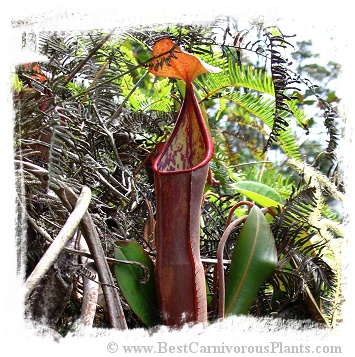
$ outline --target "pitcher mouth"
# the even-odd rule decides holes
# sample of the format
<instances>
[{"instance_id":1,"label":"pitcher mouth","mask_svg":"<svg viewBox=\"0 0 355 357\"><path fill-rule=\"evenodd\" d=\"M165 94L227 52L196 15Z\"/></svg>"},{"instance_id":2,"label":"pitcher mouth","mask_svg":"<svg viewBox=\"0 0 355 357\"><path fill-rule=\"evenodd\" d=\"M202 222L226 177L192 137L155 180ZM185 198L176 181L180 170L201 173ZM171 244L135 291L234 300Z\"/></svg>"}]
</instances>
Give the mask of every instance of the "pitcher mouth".
<instances>
[{"instance_id":1,"label":"pitcher mouth","mask_svg":"<svg viewBox=\"0 0 355 357\"><path fill-rule=\"evenodd\" d=\"M194 94L192 85L186 86L186 93L182 108L179 113L177 121L170 137L156 157L152 160L152 164L153 171L162 174L167 174L189 172L195 170L208 164L213 156L214 148L213 142L203 117L196 98Z\"/></svg>"}]
</instances>

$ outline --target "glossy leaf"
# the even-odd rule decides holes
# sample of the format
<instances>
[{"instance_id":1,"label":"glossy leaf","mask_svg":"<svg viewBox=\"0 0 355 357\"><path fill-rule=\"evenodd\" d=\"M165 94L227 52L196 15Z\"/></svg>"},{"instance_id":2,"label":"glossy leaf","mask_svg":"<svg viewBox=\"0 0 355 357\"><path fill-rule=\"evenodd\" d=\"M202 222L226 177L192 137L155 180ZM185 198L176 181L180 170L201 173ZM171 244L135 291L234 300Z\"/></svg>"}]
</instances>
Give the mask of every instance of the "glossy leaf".
<instances>
[{"instance_id":1,"label":"glossy leaf","mask_svg":"<svg viewBox=\"0 0 355 357\"><path fill-rule=\"evenodd\" d=\"M242 181L231 184L232 188L249 198L259 205L266 207L273 207L282 206L281 202L281 198L279 194L272 188L264 184L258 182L250 181Z\"/></svg>"},{"instance_id":2,"label":"glossy leaf","mask_svg":"<svg viewBox=\"0 0 355 357\"><path fill-rule=\"evenodd\" d=\"M226 289L225 312L226 316L230 315L247 314L260 287L273 273L277 264L277 252L274 239L269 225L260 208L254 205L238 236L232 256L230 269L226 284Z\"/></svg>"},{"instance_id":3,"label":"glossy leaf","mask_svg":"<svg viewBox=\"0 0 355 357\"><path fill-rule=\"evenodd\" d=\"M120 260L133 261L138 262L146 266L149 270L150 275L148 281L142 284L141 279L144 278L144 270L139 266L131 264L116 264L114 270L116 279L121 291L127 302L138 317L148 326L153 326L159 322L159 316L155 285L154 270L154 265L147 253L144 250L136 241L118 241L115 250L115 258Z\"/></svg>"}]
</instances>

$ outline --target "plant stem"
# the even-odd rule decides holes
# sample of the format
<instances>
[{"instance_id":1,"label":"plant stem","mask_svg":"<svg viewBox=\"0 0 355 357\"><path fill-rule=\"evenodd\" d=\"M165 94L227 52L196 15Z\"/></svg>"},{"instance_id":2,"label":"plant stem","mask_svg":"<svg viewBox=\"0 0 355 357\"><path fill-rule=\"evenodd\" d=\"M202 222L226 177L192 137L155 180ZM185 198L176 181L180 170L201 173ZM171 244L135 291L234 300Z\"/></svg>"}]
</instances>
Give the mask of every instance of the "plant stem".
<instances>
[{"instance_id":1,"label":"plant stem","mask_svg":"<svg viewBox=\"0 0 355 357\"><path fill-rule=\"evenodd\" d=\"M251 207L255 204L248 201L240 201L231 208L227 221L227 224L224 232L220 240L217 251L217 270L218 290L218 316L220 319L224 319L225 301L225 287L224 270L223 263L224 265L223 256L223 251L227 240L229 236L235 228L239 224L244 222L248 217L248 215L243 216L231 222L232 214L236 208L241 205L246 204ZM268 208L261 208L262 212L273 212ZM214 286L217 285L214 281Z\"/></svg>"},{"instance_id":2,"label":"plant stem","mask_svg":"<svg viewBox=\"0 0 355 357\"><path fill-rule=\"evenodd\" d=\"M123 330L127 329L127 325L121 303L120 297L116 289L108 285L114 286L114 281L104 254L100 239L96 230L90 214L86 212L83 217L80 226L81 229L95 263L99 275L99 279L102 283L102 289L105 297L109 320L111 327ZM64 204L65 197L71 205L75 205L77 199L76 195L69 187L65 186L65 192L56 192Z\"/></svg>"},{"instance_id":3,"label":"plant stem","mask_svg":"<svg viewBox=\"0 0 355 357\"><path fill-rule=\"evenodd\" d=\"M96 308L98 299L99 291L99 285L94 281L85 276L83 278L83 296L81 310L80 320L84 326L92 326L96 312ZM96 277L97 273L92 263L86 264L86 268L91 275Z\"/></svg>"},{"instance_id":4,"label":"plant stem","mask_svg":"<svg viewBox=\"0 0 355 357\"><path fill-rule=\"evenodd\" d=\"M33 290L39 283L48 270L52 265L73 235L88 207L91 199L91 192L89 188L83 185L82 191L76 203L75 208L67 220L65 224L51 245L47 250L28 278L25 284L26 291L25 294L25 299L27 299Z\"/></svg>"},{"instance_id":5,"label":"plant stem","mask_svg":"<svg viewBox=\"0 0 355 357\"><path fill-rule=\"evenodd\" d=\"M112 116L110 120L112 121L113 120L119 117L120 114L125 104L129 99L129 98L133 93L135 91L139 84L144 78L148 73L148 71L145 71L145 72L139 79L131 89L129 93L126 96L116 111Z\"/></svg>"},{"instance_id":6,"label":"plant stem","mask_svg":"<svg viewBox=\"0 0 355 357\"><path fill-rule=\"evenodd\" d=\"M225 284L224 277L223 256L223 252L225 244L229 236L236 226L243 222L247 219L248 215L247 215L235 220L228 225L225 230L220 240L217 251L217 266L218 288L219 292L218 305L218 316L221 320L224 318L225 300Z\"/></svg>"},{"instance_id":7,"label":"plant stem","mask_svg":"<svg viewBox=\"0 0 355 357\"><path fill-rule=\"evenodd\" d=\"M99 236L89 213L86 211L82 218L80 225L80 228L86 241L95 263L98 272L99 278L102 283L102 289L105 297L108 313L110 323L113 328L117 328L122 330L127 329L127 325L123 311L119 294L115 288L108 286L114 284L113 278L106 260ZM61 182L57 181L51 188L57 195L68 210L72 212L72 207L75 207L78 199L75 193L67 186ZM48 184L48 171L36 165L23 162L24 168L38 178L44 186ZM17 159L16 163L20 163Z\"/></svg>"}]
</instances>

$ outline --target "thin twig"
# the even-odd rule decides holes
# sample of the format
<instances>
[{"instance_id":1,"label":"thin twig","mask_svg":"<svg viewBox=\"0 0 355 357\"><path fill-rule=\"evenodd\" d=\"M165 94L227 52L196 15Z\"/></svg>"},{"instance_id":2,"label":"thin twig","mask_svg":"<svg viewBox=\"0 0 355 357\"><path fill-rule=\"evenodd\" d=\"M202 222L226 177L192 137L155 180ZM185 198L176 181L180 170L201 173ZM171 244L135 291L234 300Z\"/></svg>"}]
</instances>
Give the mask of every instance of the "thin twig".
<instances>
[{"instance_id":1,"label":"thin twig","mask_svg":"<svg viewBox=\"0 0 355 357\"><path fill-rule=\"evenodd\" d=\"M102 283L102 289L104 294L110 323L111 327L123 330L127 329L127 324L122 307L120 297L117 290L110 286L110 285L114 286L114 281L104 254L100 239L90 214L86 212L82 219L80 226L84 237L94 260L99 275L99 279ZM66 188L65 192L69 202L73 205L77 199L76 194L68 187L64 187Z\"/></svg>"},{"instance_id":2,"label":"thin twig","mask_svg":"<svg viewBox=\"0 0 355 357\"><path fill-rule=\"evenodd\" d=\"M108 172L107 168L104 168L99 165L95 159L90 156L85 156L85 158L89 160L94 164L96 165L96 169L94 173L99 180L109 189L115 193L115 194L123 199L127 202L130 200L113 186L113 184L114 184L118 186L124 190L128 193L129 193L129 189L125 187L118 181ZM112 180L112 184L103 176L104 173L111 182ZM99 173L102 172L103 174Z\"/></svg>"},{"instance_id":3,"label":"thin twig","mask_svg":"<svg viewBox=\"0 0 355 357\"><path fill-rule=\"evenodd\" d=\"M148 69L135 84L130 91L125 97L121 104L119 106L115 113L112 116L110 120L114 120L114 119L118 118L123 108L124 104L128 101L130 96L131 96L138 86L139 84L144 78L147 75L148 71Z\"/></svg>"},{"instance_id":4,"label":"thin twig","mask_svg":"<svg viewBox=\"0 0 355 357\"><path fill-rule=\"evenodd\" d=\"M94 174L98 179L105 187L109 189L115 194L119 197L123 199L124 201L129 202L129 199L119 191L104 178L103 175L98 172L98 169Z\"/></svg>"},{"instance_id":5,"label":"thin twig","mask_svg":"<svg viewBox=\"0 0 355 357\"><path fill-rule=\"evenodd\" d=\"M89 91L94 84L95 84L97 80L100 76L102 72L106 69L107 66L110 62L110 60L107 60L96 75L93 80L90 84L88 88L88 91L86 91L83 98L80 103L82 105L85 101L89 92Z\"/></svg>"},{"instance_id":6,"label":"thin twig","mask_svg":"<svg viewBox=\"0 0 355 357\"><path fill-rule=\"evenodd\" d=\"M25 295L25 299L27 299L33 290L35 288L62 251L67 243L72 237L88 207L91 199L91 192L89 188L83 185L82 191L77 201L74 209L68 218L65 224L59 233L36 266L26 281L25 286L26 290Z\"/></svg>"},{"instance_id":7,"label":"thin twig","mask_svg":"<svg viewBox=\"0 0 355 357\"><path fill-rule=\"evenodd\" d=\"M135 261L129 261L111 258L105 256L106 261L111 264L122 264L135 265L140 267L143 271L143 276L140 281L141 283L145 284L149 279L150 275L149 268L143 264L139 262ZM29 213L25 212L28 222L32 227L34 229L44 238L50 243L53 243L53 239L46 230L39 226L37 224L28 214ZM90 253L84 251L66 247L64 247L64 251L91 259L94 259ZM224 262L228 265L227 261Z\"/></svg>"},{"instance_id":8,"label":"thin twig","mask_svg":"<svg viewBox=\"0 0 355 357\"><path fill-rule=\"evenodd\" d=\"M201 262L207 264L218 264L218 260L217 259L209 258L201 258ZM222 260L223 264L228 265L232 264L231 263L231 260L227 259L224 259Z\"/></svg>"},{"instance_id":9,"label":"thin twig","mask_svg":"<svg viewBox=\"0 0 355 357\"><path fill-rule=\"evenodd\" d=\"M98 271L99 276L99 280L103 283L102 288L105 297L109 320L111 326L122 330L127 329L127 323L123 311L119 294L118 291L109 285L114 286L114 281L104 254L100 239L95 226L89 213L87 211L83 216L80 224L80 228L86 241ZM51 187L60 199L65 207L71 212L78 199L75 193L68 187L65 184L58 181L58 183L62 189L58 189L57 185ZM27 170L32 173L44 184L48 184L48 171L31 163L30 165L27 165Z\"/></svg>"},{"instance_id":10,"label":"thin twig","mask_svg":"<svg viewBox=\"0 0 355 357\"><path fill-rule=\"evenodd\" d=\"M114 138L112 132L109 131L106 126L97 109L95 105L93 105L93 108L97 117L101 124L103 129L108 137L109 137L110 142L115 156L116 160L121 168L123 168L123 164L118 151Z\"/></svg>"},{"instance_id":11,"label":"thin twig","mask_svg":"<svg viewBox=\"0 0 355 357\"><path fill-rule=\"evenodd\" d=\"M104 44L111 36L115 30L114 28L113 30L102 39L102 41L95 46L85 59L84 59L75 67L66 80L65 86L67 84L68 84L83 67L93 56Z\"/></svg>"},{"instance_id":12,"label":"thin twig","mask_svg":"<svg viewBox=\"0 0 355 357\"><path fill-rule=\"evenodd\" d=\"M220 319L224 319L225 303L225 285L223 261L223 253L226 242L229 236L235 228L238 225L244 222L248 218L248 214L231 222L231 216L235 209L241 205L246 204L251 207L255 204L248 201L242 201L234 205L231 210L227 221L228 223L222 236L219 243L217 251L217 269L218 291L218 316ZM265 213L266 212L273 212L267 208L262 208L261 211Z\"/></svg>"},{"instance_id":13,"label":"thin twig","mask_svg":"<svg viewBox=\"0 0 355 357\"><path fill-rule=\"evenodd\" d=\"M143 161L139 166L137 170L134 172L133 177L137 177L136 176L141 170L148 161L153 155L156 155L157 146L155 146L148 154ZM163 142L163 140L167 137L168 133L167 131L161 139L160 138L159 144Z\"/></svg>"}]
</instances>

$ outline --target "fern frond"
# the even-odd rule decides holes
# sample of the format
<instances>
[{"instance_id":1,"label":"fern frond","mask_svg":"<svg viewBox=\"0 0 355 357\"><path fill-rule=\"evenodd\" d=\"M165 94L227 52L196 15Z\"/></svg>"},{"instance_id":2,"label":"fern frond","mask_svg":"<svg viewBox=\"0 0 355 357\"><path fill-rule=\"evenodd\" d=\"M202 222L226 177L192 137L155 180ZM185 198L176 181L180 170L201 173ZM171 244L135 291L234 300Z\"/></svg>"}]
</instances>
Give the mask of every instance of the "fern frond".
<instances>
[{"instance_id":1,"label":"fern frond","mask_svg":"<svg viewBox=\"0 0 355 357\"><path fill-rule=\"evenodd\" d=\"M266 166L262 171L254 167L248 171L245 171L245 180L249 181L253 181L262 183L276 190L280 195L282 199L287 199L292 195L295 184L291 175L286 177L282 174L277 172L275 168Z\"/></svg>"},{"instance_id":2,"label":"fern frond","mask_svg":"<svg viewBox=\"0 0 355 357\"><path fill-rule=\"evenodd\" d=\"M335 159L335 150L338 145L339 136L338 130L336 127L335 123L337 118L338 118L338 114L334 108L330 105L324 101L322 102L324 106L325 106L324 115L325 120L324 123L329 135L328 147L326 148L326 152L328 152L333 160Z\"/></svg>"},{"instance_id":3,"label":"fern frond","mask_svg":"<svg viewBox=\"0 0 355 357\"><path fill-rule=\"evenodd\" d=\"M142 134L146 131L151 134L159 136L163 135L164 131L164 127L171 125L173 121L173 117L171 112L159 111L145 111L147 112L137 111L138 112L131 111L125 108L122 112L119 118L109 122L110 127L112 127L113 134L117 133L118 135L121 131L126 132L130 132L134 134Z\"/></svg>"},{"instance_id":4,"label":"fern frond","mask_svg":"<svg viewBox=\"0 0 355 357\"><path fill-rule=\"evenodd\" d=\"M297 195L293 195L288 201L285 205L283 210L278 219L279 222L282 222L288 226L288 230L291 226L295 226L301 222L308 225L309 220L309 216L313 211L314 207L318 204L315 195L315 188L311 187L300 191Z\"/></svg>"},{"instance_id":5,"label":"fern frond","mask_svg":"<svg viewBox=\"0 0 355 357\"><path fill-rule=\"evenodd\" d=\"M274 101L271 99L266 99L248 93L242 94L239 92L234 92L223 97L238 104L258 118L271 129L274 127ZM299 149L294 136L292 132L291 128L284 128L284 130L277 135L279 135L278 139L279 139L281 149L283 150L288 157L293 158L299 159L300 157Z\"/></svg>"},{"instance_id":6,"label":"fern frond","mask_svg":"<svg viewBox=\"0 0 355 357\"><path fill-rule=\"evenodd\" d=\"M219 109L216 115L215 120L216 121L218 121L220 117L220 116L226 108L227 106L227 100L224 98L219 98L218 101L219 105Z\"/></svg>"},{"instance_id":7,"label":"fern frond","mask_svg":"<svg viewBox=\"0 0 355 357\"><path fill-rule=\"evenodd\" d=\"M311 298L309 294L315 298L318 308L321 309L321 305L320 298L325 297L332 298L336 284L336 275L333 270L322 257L323 250L326 249L327 241L322 238L314 241L314 237L318 236L319 230L314 226L310 224L309 217L313 211L317 210L318 200L316 196L316 189L311 187L300 191L289 199L272 224L272 229L277 243L279 256L279 263L277 271L273 279L273 285L278 289L285 289L291 295L283 301L286 304L298 299L299 294L307 296ZM278 285L282 283L281 287Z\"/></svg>"},{"instance_id":8,"label":"fern frond","mask_svg":"<svg viewBox=\"0 0 355 357\"><path fill-rule=\"evenodd\" d=\"M336 121L339 117L339 114L336 109L332 105L322 98L320 96L316 91L314 86L308 79L297 76L299 82L301 82L305 84L311 92L317 99L319 104L323 111L324 121L324 125L327 130L329 137L328 145L326 149L327 157L332 161L336 161L335 149L337 148L339 139L339 131L336 126Z\"/></svg>"},{"instance_id":9,"label":"fern frond","mask_svg":"<svg viewBox=\"0 0 355 357\"><path fill-rule=\"evenodd\" d=\"M206 94L204 96L204 100L208 99L228 89L235 88L247 88L254 91L271 95L274 96L274 86L271 76L261 69L256 69L251 66L240 66L229 59L227 66L218 74L208 75L208 74L199 76L195 81L196 85L202 88Z\"/></svg>"},{"instance_id":10,"label":"fern frond","mask_svg":"<svg viewBox=\"0 0 355 357\"><path fill-rule=\"evenodd\" d=\"M49 182L49 187L53 186L57 186L57 181L66 181L67 177L67 173L70 169L68 162L68 152L71 148L75 146L74 141L74 137L68 129L65 124L61 123L52 126L52 133L49 154L48 170Z\"/></svg>"},{"instance_id":11,"label":"fern frond","mask_svg":"<svg viewBox=\"0 0 355 357\"><path fill-rule=\"evenodd\" d=\"M234 84L234 88L240 86L246 88L262 93L274 95L274 84L271 76L267 74L264 70L260 69L253 68L252 66L240 66L230 61L228 68L228 74L232 80Z\"/></svg>"},{"instance_id":12,"label":"fern frond","mask_svg":"<svg viewBox=\"0 0 355 357\"><path fill-rule=\"evenodd\" d=\"M304 176L306 181L309 182L310 186L316 186L326 188L338 201L343 202L344 200L344 196L341 192L337 190L336 186L324 175L322 173L306 163L296 159L292 159L288 161L289 166L294 168Z\"/></svg>"},{"instance_id":13,"label":"fern frond","mask_svg":"<svg viewBox=\"0 0 355 357\"><path fill-rule=\"evenodd\" d=\"M278 48L285 48L288 43L278 30L275 35L273 29L264 29L265 35L269 41L269 47L267 50L270 54L271 72L274 85L275 95L275 102L274 119L271 132L266 144L265 151L272 145L272 143L277 141L277 137L288 128L289 124L285 118L285 113L293 114L287 103L287 101L292 99L286 95L286 91L290 89L297 89L290 86L291 84L300 82L296 79L293 79L287 69L288 62L281 54Z\"/></svg>"},{"instance_id":14,"label":"fern frond","mask_svg":"<svg viewBox=\"0 0 355 357\"><path fill-rule=\"evenodd\" d=\"M249 111L241 106L237 105L235 105L232 109L232 113L228 116L228 120L227 118L228 123L236 123L239 125L246 127L250 127L256 130L257 130L264 135L267 136L268 132L267 131L267 126L265 131L262 122L256 119L254 115ZM229 108L230 106L226 107Z\"/></svg>"},{"instance_id":15,"label":"fern frond","mask_svg":"<svg viewBox=\"0 0 355 357\"><path fill-rule=\"evenodd\" d=\"M256 144L256 140L250 140L248 136L244 135L243 131L241 130L235 130L227 129L222 131L222 133L228 143L229 148L236 145L232 145L232 141L234 141L238 140L239 143L244 143L246 147L247 147L257 160L260 160L260 155L262 151L262 148L257 146ZM232 164L237 164L240 160L239 161L240 154L237 149L234 154L229 150L228 149L229 155L229 162ZM238 147L240 147L239 144Z\"/></svg>"},{"instance_id":16,"label":"fern frond","mask_svg":"<svg viewBox=\"0 0 355 357\"><path fill-rule=\"evenodd\" d=\"M305 111L297 107L297 100L292 100L290 101L286 100L287 104L291 110L294 117L298 123L306 132L307 135L308 133L308 122L311 118L305 113Z\"/></svg>"}]
</instances>

